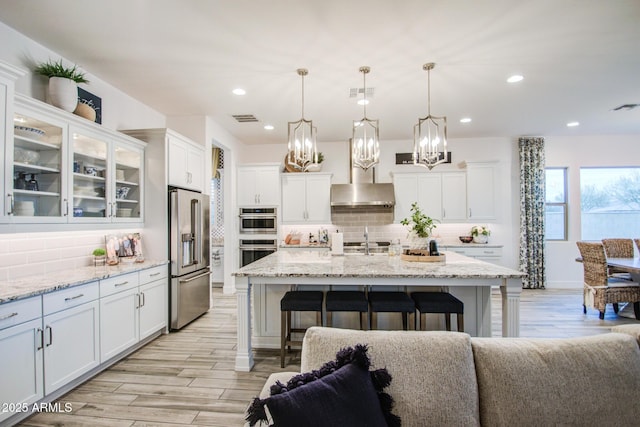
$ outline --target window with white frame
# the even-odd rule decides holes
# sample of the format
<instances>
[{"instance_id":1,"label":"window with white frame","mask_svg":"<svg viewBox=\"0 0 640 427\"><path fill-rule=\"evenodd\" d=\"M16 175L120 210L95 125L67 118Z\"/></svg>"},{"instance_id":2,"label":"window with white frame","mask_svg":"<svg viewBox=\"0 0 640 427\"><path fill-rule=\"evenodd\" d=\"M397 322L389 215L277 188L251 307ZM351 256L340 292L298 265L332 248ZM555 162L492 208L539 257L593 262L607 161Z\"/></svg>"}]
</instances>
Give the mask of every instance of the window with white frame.
<instances>
[{"instance_id":1,"label":"window with white frame","mask_svg":"<svg viewBox=\"0 0 640 427\"><path fill-rule=\"evenodd\" d=\"M581 240L600 240L604 238L635 238L640 237L640 167L582 167L580 171L581 229Z\"/></svg>"},{"instance_id":2,"label":"window with white frame","mask_svg":"<svg viewBox=\"0 0 640 427\"><path fill-rule=\"evenodd\" d=\"M545 240L567 240L567 219L568 215L567 208L567 177L566 168L545 168Z\"/></svg>"}]
</instances>

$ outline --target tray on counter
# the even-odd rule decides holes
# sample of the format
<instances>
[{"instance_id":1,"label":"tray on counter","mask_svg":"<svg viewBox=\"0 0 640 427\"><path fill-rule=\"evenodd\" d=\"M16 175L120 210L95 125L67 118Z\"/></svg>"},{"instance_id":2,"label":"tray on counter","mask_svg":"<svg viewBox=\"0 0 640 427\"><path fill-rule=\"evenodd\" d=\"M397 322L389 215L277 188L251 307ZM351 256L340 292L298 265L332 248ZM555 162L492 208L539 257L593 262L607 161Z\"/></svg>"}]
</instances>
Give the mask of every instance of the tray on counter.
<instances>
[{"instance_id":1,"label":"tray on counter","mask_svg":"<svg viewBox=\"0 0 640 427\"><path fill-rule=\"evenodd\" d=\"M446 255L429 256L429 250L415 249L405 249L401 255L401 259L405 261L414 262L446 262Z\"/></svg>"}]
</instances>

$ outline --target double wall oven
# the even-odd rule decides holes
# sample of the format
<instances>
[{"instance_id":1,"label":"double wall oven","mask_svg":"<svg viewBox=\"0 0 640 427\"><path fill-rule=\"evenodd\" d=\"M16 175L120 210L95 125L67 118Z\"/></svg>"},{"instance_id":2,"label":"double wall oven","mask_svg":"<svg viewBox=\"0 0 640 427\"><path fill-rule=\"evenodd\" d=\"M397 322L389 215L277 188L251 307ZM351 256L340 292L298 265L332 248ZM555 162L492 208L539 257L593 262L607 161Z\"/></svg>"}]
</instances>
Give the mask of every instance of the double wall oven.
<instances>
[{"instance_id":1,"label":"double wall oven","mask_svg":"<svg viewBox=\"0 0 640 427\"><path fill-rule=\"evenodd\" d=\"M239 242L239 252L240 268L277 251L277 208L273 207L257 207L255 208L240 208L239 217L239 233L240 237Z\"/></svg>"}]
</instances>

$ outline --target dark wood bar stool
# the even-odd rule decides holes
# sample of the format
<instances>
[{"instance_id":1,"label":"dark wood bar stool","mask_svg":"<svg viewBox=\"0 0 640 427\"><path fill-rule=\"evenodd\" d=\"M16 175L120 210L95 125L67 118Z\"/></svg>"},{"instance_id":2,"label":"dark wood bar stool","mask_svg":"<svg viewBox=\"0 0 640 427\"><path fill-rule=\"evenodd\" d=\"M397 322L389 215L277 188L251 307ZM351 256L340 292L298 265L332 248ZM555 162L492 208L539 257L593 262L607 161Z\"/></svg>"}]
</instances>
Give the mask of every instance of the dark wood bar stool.
<instances>
[{"instance_id":1,"label":"dark wood bar stool","mask_svg":"<svg viewBox=\"0 0 640 427\"><path fill-rule=\"evenodd\" d=\"M459 333L464 331L464 303L449 293L445 292L412 292L411 297L415 303L415 307L419 312L419 320L416 321L416 329L423 330L426 322L423 322L424 315L427 313L441 313L445 314L445 323L447 332L451 330L451 322L450 315L453 313L457 314L457 325Z\"/></svg>"},{"instance_id":2,"label":"dark wood bar stool","mask_svg":"<svg viewBox=\"0 0 640 427\"><path fill-rule=\"evenodd\" d=\"M343 291L334 291L332 290L327 292L325 302L326 318L328 327L332 327L332 312L359 312L360 328L362 330L367 330L368 322L368 306L369 306L366 293L361 291L351 291L347 290Z\"/></svg>"},{"instance_id":3,"label":"dark wood bar stool","mask_svg":"<svg viewBox=\"0 0 640 427\"><path fill-rule=\"evenodd\" d=\"M377 329L377 313L382 312L395 312L403 314L402 315L403 330L408 330L408 322L409 316L415 312L415 304L412 298L405 292L383 291L378 292L369 292L368 296L370 311L370 328L373 330Z\"/></svg>"},{"instance_id":4,"label":"dark wood bar stool","mask_svg":"<svg viewBox=\"0 0 640 427\"><path fill-rule=\"evenodd\" d=\"M286 292L280 302L281 308L281 367L284 368L285 364L285 346L290 350L292 345L302 345L302 340L292 340L292 333L304 333L307 328L293 328L291 318L292 311L316 311L316 324L324 326L322 319L323 291L300 291L294 290Z\"/></svg>"}]
</instances>

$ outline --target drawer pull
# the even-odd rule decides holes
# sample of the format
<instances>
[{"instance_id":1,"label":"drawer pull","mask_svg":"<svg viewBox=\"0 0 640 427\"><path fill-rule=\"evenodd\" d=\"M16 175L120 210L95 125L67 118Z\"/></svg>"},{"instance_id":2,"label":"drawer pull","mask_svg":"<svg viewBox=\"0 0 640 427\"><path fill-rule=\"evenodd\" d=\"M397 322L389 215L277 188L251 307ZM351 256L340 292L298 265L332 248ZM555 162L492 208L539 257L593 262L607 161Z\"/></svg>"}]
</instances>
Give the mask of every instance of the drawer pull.
<instances>
[{"instance_id":1,"label":"drawer pull","mask_svg":"<svg viewBox=\"0 0 640 427\"><path fill-rule=\"evenodd\" d=\"M153 273L149 275L151 277L156 276L162 274L159 272L155 272L157 273Z\"/></svg>"},{"instance_id":2,"label":"drawer pull","mask_svg":"<svg viewBox=\"0 0 640 427\"><path fill-rule=\"evenodd\" d=\"M485 254L494 254L494 252L492 251L486 251L486 250L482 252Z\"/></svg>"},{"instance_id":3,"label":"drawer pull","mask_svg":"<svg viewBox=\"0 0 640 427\"><path fill-rule=\"evenodd\" d=\"M84 294L78 294L78 295L71 297L69 297L65 298L65 301L69 301L74 300L80 298L84 296Z\"/></svg>"},{"instance_id":4,"label":"drawer pull","mask_svg":"<svg viewBox=\"0 0 640 427\"><path fill-rule=\"evenodd\" d=\"M123 286L129 283L130 282L126 281L121 283L117 283L113 286L118 287Z\"/></svg>"},{"instance_id":5,"label":"drawer pull","mask_svg":"<svg viewBox=\"0 0 640 427\"><path fill-rule=\"evenodd\" d=\"M12 313L2 317L0 317L0 321L8 319L14 317L18 315L18 312L14 312Z\"/></svg>"}]
</instances>

